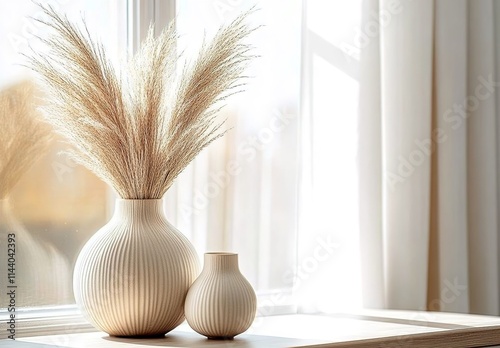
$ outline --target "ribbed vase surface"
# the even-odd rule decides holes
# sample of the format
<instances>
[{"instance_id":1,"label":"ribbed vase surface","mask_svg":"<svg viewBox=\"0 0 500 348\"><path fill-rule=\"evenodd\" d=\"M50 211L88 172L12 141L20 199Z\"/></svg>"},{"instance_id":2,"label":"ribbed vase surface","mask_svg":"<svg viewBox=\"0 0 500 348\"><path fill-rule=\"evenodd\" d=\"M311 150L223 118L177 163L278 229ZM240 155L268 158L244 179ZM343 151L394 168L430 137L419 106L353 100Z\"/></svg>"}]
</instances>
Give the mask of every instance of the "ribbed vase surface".
<instances>
[{"instance_id":1,"label":"ribbed vase surface","mask_svg":"<svg viewBox=\"0 0 500 348\"><path fill-rule=\"evenodd\" d=\"M214 339L229 339L245 331L251 326L256 314L257 301L255 293L251 285L240 272L238 264L238 255L231 253L206 253L204 257L204 266L203 271L191 287L186 298L185 309L186 318L192 329L201 334Z\"/></svg>"},{"instance_id":2,"label":"ribbed vase surface","mask_svg":"<svg viewBox=\"0 0 500 348\"><path fill-rule=\"evenodd\" d=\"M73 282L75 299L87 319L97 328L113 336L151 336L162 335L172 330L184 320L184 311L183 306L188 289L199 273L199 261L193 246L182 234L167 221L164 214L161 200L126 200L120 199L116 201L114 215L108 224L103 227L89 240L80 253L75 266Z\"/></svg>"}]
</instances>

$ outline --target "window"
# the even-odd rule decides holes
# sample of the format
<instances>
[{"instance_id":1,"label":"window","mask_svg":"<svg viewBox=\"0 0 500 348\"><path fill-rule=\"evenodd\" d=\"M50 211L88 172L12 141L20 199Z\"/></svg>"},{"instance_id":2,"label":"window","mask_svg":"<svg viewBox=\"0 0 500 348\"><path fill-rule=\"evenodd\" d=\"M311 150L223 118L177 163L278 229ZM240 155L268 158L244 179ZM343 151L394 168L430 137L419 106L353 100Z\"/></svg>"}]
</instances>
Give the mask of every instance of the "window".
<instances>
[{"instance_id":1,"label":"window","mask_svg":"<svg viewBox=\"0 0 500 348\"><path fill-rule=\"evenodd\" d=\"M299 243L296 287L300 312L332 312L361 307L361 277L359 247L358 206L358 170L357 166L359 65L359 41L361 18L361 1L339 1L316 0L304 2L304 19L303 82L302 134L301 189L301 224L299 228Z\"/></svg>"},{"instance_id":2,"label":"window","mask_svg":"<svg viewBox=\"0 0 500 348\"><path fill-rule=\"evenodd\" d=\"M206 250L230 250L238 253L241 270L261 296L261 315L293 310L290 297L293 284L289 274L295 269L298 196L298 181L300 73L300 44L301 2L296 0L286 2L265 0L257 2L258 10L249 18L254 26L265 25L249 37L258 57L251 65L247 74L253 76L249 81L245 92L229 100L224 112L228 126L232 128L227 135L201 154L179 179L176 186L167 195L167 212L178 228L191 234L191 239L201 254ZM206 1L188 0L177 2L177 25L180 36L180 49L188 51L190 47L199 47L205 34L209 38L218 27L254 5L256 1Z\"/></svg>"},{"instance_id":3,"label":"window","mask_svg":"<svg viewBox=\"0 0 500 348\"><path fill-rule=\"evenodd\" d=\"M128 52L135 51L153 19L157 34L176 13L180 48L189 56L201 43L204 37L211 37L218 27L254 5L259 9L250 18L255 27L264 25L250 37L258 57L247 71L251 78L244 93L232 97L223 111L230 131L202 153L181 175L165 197L165 208L169 221L190 238L201 257L205 251L234 251L240 254L240 268L259 294L259 314L267 315L287 312L329 310L359 305L359 274L357 269L356 182L355 159L356 147L357 59L347 48L355 35L352 29L360 19L360 1L347 5L325 1L236 0L184 1L143 0L114 1L83 0L53 0L48 2L76 20L83 11L92 36L97 34L117 63ZM20 244L30 240L30 246L42 251L30 253L25 262L47 277L35 280L20 271L19 277L25 277L24 297L18 299L18 306L31 307L70 305L74 303L71 288L71 271L79 250L90 236L106 223L112 211L115 197L109 188L92 174L58 153L65 148L60 142L54 142L49 152L26 173L10 195L11 214L27 232ZM0 5L0 42L4 48L0 54L0 87L30 76L24 68L16 66L22 59L16 52L26 50L31 37L44 28L26 16L38 17L37 7L29 0L12 3L5 2ZM332 13L339 13L335 19L338 36L328 31ZM331 157L344 164L342 168L332 167ZM77 330L82 321L76 320L70 330ZM33 319L46 315L36 309ZM324 6L329 7L329 18L324 17ZM332 108L332 90L337 97ZM72 306L67 315L76 316Z\"/></svg>"},{"instance_id":4,"label":"window","mask_svg":"<svg viewBox=\"0 0 500 348\"><path fill-rule=\"evenodd\" d=\"M85 169L78 167L65 156L59 154L66 146L58 141L53 141L47 152L42 155L20 179L9 195L8 203L3 202L0 223L2 237L0 257L2 261L1 276L3 285L6 278L7 252L5 244L7 232L15 232L17 237L17 270L16 275L19 287L16 300L19 307L32 307L61 305L74 303L72 292L72 268L78 252L85 242L107 219L110 195L107 186ZM21 65L24 61L19 52L27 52L34 41L32 37L43 34L45 27L33 19L43 19L43 14L33 1L27 0L12 2L1 2L0 7L0 41L2 48L0 55L0 84L2 88L31 78L30 72ZM78 21L83 13L89 27L106 43L110 56L117 60L124 49L126 42L126 9L122 1L76 0L78 1L54 0L44 2L68 14L70 18ZM6 306L7 296L2 296L0 302L2 308Z\"/></svg>"}]
</instances>

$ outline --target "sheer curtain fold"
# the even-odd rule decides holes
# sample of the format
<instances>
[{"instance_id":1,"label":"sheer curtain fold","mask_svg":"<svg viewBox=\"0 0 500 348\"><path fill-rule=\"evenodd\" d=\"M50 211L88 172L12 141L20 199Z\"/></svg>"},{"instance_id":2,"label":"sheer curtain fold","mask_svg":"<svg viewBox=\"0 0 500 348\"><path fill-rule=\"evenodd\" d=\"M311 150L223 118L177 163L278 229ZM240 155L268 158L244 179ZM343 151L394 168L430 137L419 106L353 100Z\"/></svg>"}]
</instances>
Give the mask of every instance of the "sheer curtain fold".
<instances>
[{"instance_id":1,"label":"sheer curtain fold","mask_svg":"<svg viewBox=\"0 0 500 348\"><path fill-rule=\"evenodd\" d=\"M227 120L220 130L227 130L227 134L211 144L185 169L165 196L165 207L169 221L187 236L194 245L200 257L206 252L225 251L239 253L239 268L259 294L261 303L265 304L264 314L292 307L289 296L295 281L297 217L297 175L299 106L300 78L300 48L301 0L287 1L285 6L281 0L243 1L220 8L212 1L185 0L176 2L176 27L179 32L178 48L188 57L195 54L205 39L213 36L222 25L227 25L238 15L247 11L256 3L260 9L246 19L249 26L259 28L244 41L252 46L252 53L260 57L251 62L245 71L244 92L227 98L218 116L218 121ZM282 291L287 296L274 297L276 291Z\"/></svg>"},{"instance_id":2,"label":"sheer curtain fold","mask_svg":"<svg viewBox=\"0 0 500 348\"><path fill-rule=\"evenodd\" d=\"M499 10L496 1L445 0L399 1L399 11L387 16L394 7L393 0L364 0L363 11L379 13L380 35L362 50L360 58L360 233L363 258L364 301L366 306L405 309L422 309L495 314L499 313L498 214L498 114L496 82L499 55L496 49L499 29L495 25ZM373 19L364 15L362 26Z\"/></svg>"},{"instance_id":3,"label":"sheer curtain fold","mask_svg":"<svg viewBox=\"0 0 500 348\"><path fill-rule=\"evenodd\" d=\"M362 278L362 288L366 289L363 300L363 306L374 308L385 308L384 293L383 243L382 208L382 136L380 87L380 37L376 35L360 53L360 66L359 97L361 101L359 105L359 121L358 125L359 139L359 204L360 214L359 225L360 229L361 265L365 271ZM370 21L372 13L379 13L379 5L378 0L363 0L362 5L362 23Z\"/></svg>"},{"instance_id":4,"label":"sheer curtain fold","mask_svg":"<svg viewBox=\"0 0 500 348\"><path fill-rule=\"evenodd\" d=\"M467 124L468 145L467 149L468 161L468 190L469 266L471 311L490 314L498 314L499 309L498 296L498 252L497 241L498 237L497 214L497 195L496 178L498 174L496 166L496 131L495 98L484 86L481 81L493 76L495 72L495 46L493 1L482 1L476 2L469 1L468 6L469 15L468 86L468 97L471 101L469 108L469 116ZM472 100L476 101L473 105Z\"/></svg>"},{"instance_id":5,"label":"sheer curtain fold","mask_svg":"<svg viewBox=\"0 0 500 348\"><path fill-rule=\"evenodd\" d=\"M464 296L457 296L453 300L441 301L441 292L449 283L468 284L467 247L467 130L465 122L458 127L449 120L454 114L453 105L462 105L467 95L467 1L440 0L435 3L434 39L433 128L442 133L441 139L435 139L432 157L431 187L430 256L428 262L429 276L427 308L434 310L440 310L460 312L469 312L467 289L462 289ZM448 296L447 289L444 296Z\"/></svg>"},{"instance_id":6,"label":"sheer curtain fold","mask_svg":"<svg viewBox=\"0 0 500 348\"><path fill-rule=\"evenodd\" d=\"M391 308L402 308L406 306L420 308L425 305L426 297L427 268L422 258L428 258L428 238L430 167L430 158L418 150L418 144L428 138L431 132L432 70L432 47L431 43L433 32L433 7L431 1L405 2L400 13L393 16L390 23L381 29L381 79L382 129L383 139L382 143L384 180L383 189L385 266L386 304ZM381 13L387 11L392 1L380 1ZM404 245L412 246L412 254L405 250Z\"/></svg>"}]
</instances>

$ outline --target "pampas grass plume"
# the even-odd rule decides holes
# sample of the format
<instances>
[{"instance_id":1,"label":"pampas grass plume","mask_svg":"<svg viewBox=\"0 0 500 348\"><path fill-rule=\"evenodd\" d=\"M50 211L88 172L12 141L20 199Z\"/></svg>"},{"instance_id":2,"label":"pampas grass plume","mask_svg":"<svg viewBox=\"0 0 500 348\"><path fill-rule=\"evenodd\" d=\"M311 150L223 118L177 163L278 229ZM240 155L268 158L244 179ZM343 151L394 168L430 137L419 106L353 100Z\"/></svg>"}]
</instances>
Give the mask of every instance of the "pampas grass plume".
<instances>
[{"instance_id":1,"label":"pampas grass plume","mask_svg":"<svg viewBox=\"0 0 500 348\"><path fill-rule=\"evenodd\" d=\"M204 43L192 64L181 67L183 73L177 74L179 56L176 49L177 34L173 25L169 26L156 39L151 29L139 51L128 61L125 69L118 71L112 65L103 46L92 39L86 26L80 29L65 17L60 15L51 6L43 7L48 19L41 22L51 29L52 35L41 39L50 49L50 55L33 52L28 56L32 68L41 76L47 87L48 103L44 110L47 119L73 146L70 154L74 160L88 168L114 188L123 199L159 199L164 195L175 179L200 151L226 132L223 128L224 120L218 120L218 113L226 97L241 90L243 73L250 59L250 46L243 42L252 31L245 23L246 13L240 16L227 26L220 29L211 42Z\"/></svg>"}]
</instances>

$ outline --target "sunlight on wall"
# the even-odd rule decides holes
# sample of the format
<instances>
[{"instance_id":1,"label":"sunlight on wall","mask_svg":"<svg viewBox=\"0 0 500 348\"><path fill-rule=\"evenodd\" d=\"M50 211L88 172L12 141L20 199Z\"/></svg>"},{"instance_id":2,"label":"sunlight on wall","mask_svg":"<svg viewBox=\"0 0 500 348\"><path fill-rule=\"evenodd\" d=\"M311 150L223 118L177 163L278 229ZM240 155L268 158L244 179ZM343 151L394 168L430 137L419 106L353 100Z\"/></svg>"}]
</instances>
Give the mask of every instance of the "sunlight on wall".
<instances>
[{"instance_id":1,"label":"sunlight on wall","mask_svg":"<svg viewBox=\"0 0 500 348\"><path fill-rule=\"evenodd\" d=\"M318 311L335 312L361 307L361 289L359 255L357 169L356 155L357 151L357 138L358 84L357 75L358 63L356 58L346 54L343 47L352 47L361 18L360 1L344 2L320 1L308 1L305 32L306 46L303 75L305 80L304 101L305 126L310 138L305 142L303 170L303 202L300 234L298 271L296 275L299 285L296 286L301 310L308 312Z\"/></svg>"}]
</instances>

